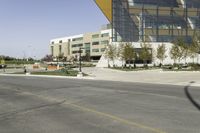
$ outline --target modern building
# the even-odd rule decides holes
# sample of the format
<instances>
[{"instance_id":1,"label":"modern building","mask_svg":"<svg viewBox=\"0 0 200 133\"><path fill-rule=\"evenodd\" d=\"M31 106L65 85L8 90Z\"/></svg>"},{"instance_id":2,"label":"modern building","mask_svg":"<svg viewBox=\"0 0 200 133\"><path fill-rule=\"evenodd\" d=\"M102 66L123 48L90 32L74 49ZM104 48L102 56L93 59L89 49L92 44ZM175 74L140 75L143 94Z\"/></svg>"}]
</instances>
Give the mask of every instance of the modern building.
<instances>
[{"instance_id":1,"label":"modern building","mask_svg":"<svg viewBox=\"0 0 200 133\"><path fill-rule=\"evenodd\" d=\"M157 42L170 42L177 38L177 37L181 37L185 38L185 41L190 42L194 32L200 31L200 0L95 0L96 4L97 4L108 19L112 25L113 28L112 33L113 41L136 42L140 41Z\"/></svg>"},{"instance_id":2,"label":"modern building","mask_svg":"<svg viewBox=\"0 0 200 133\"><path fill-rule=\"evenodd\" d=\"M178 38L183 38L185 42L189 44L192 40L195 33L200 33L200 0L94 0L98 6L110 22L112 26L112 41L116 45L120 44L117 42L131 42L135 48L139 51L141 50L141 44L145 42L151 45L151 50L156 54L157 47L162 44L166 44L167 51L166 53L167 57L163 63L166 64L171 64L174 62L170 56L170 51L173 44L172 42ZM102 67L106 67L107 63L106 59L103 55L97 66ZM158 64L160 63L152 51L152 57L149 63L152 64ZM117 65L122 65L116 58ZM186 61L191 62L190 57ZM142 63L141 62L138 56L138 62ZM182 60L181 63L185 63Z\"/></svg>"},{"instance_id":3,"label":"modern building","mask_svg":"<svg viewBox=\"0 0 200 133\"><path fill-rule=\"evenodd\" d=\"M82 53L81 53L83 57L86 56L90 58L92 60L99 60L101 56L104 52L106 48L106 44L107 45L110 43L111 39L111 29L110 25L106 25L102 26L101 30L97 32L87 33L82 34L78 35L60 38L52 39L50 42L50 46L51 54L55 59L61 55L62 55L68 59L73 58L71 57L79 58L79 53L80 47L82 49Z\"/></svg>"}]
</instances>

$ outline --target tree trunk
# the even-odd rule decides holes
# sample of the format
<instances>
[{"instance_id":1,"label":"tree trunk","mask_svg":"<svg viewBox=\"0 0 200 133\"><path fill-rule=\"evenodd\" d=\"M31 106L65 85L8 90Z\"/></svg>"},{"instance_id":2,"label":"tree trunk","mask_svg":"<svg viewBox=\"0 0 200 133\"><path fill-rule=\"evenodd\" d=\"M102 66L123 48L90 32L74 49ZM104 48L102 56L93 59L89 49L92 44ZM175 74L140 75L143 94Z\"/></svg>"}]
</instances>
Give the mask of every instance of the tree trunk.
<instances>
[{"instance_id":1,"label":"tree trunk","mask_svg":"<svg viewBox=\"0 0 200 133\"><path fill-rule=\"evenodd\" d=\"M129 69L131 69L131 62L130 64L131 61L129 59Z\"/></svg>"},{"instance_id":2,"label":"tree trunk","mask_svg":"<svg viewBox=\"0 0 200 133\"><path fill-rule=\"evenodd\" d=\"M185 63L186 64L187 64L186 60L186 56L184 59Z\"/></svg>"},{"instance_id":3,"label":"tree trunk","mask_svg":"<svg viewBox=\"0 0 200 133\"><path fill-rule=\"evenodd\" d=\"M193 59L193 65L194 63L194 57L192 57Z\"/></svg>"}]
</instances>

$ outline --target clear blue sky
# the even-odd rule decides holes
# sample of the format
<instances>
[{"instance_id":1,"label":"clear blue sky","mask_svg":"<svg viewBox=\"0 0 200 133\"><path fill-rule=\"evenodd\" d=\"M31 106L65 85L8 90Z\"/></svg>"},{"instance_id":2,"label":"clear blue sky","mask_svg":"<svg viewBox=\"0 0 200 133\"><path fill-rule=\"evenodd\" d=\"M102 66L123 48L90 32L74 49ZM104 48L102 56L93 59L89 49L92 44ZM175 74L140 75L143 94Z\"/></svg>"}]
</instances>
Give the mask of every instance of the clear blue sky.
<instances>
[{"instance_id":1,"label":"clear blue sky","mask_svg":"<svg viewBox=\"0 0 200 133\"><path fill-rule=\"evenodd\" d=\"M104 16L93 0L0 0L0 55L7 55L17 57L30 56L40 58L49 53L49 47L48 47L50 39L66 36L79 34L99 30L101 25L108 23L107 19Z\"/></svg>"}]
</instances>

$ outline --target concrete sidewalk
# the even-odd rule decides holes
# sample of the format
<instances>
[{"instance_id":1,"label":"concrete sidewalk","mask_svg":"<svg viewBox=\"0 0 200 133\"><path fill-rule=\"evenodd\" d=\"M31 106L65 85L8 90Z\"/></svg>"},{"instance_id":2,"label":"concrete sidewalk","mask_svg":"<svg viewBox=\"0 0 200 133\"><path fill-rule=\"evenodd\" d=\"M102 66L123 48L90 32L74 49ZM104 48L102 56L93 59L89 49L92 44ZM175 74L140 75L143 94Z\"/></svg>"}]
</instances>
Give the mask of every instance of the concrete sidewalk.
<instances>
[{"instance_id":1,"label":"concrete sidewalk","mask_svg":"<svg viewBox=\"0 0 200 133\"><path fill-rule=\"evenodd\" d=\"M88 74L95 79L100 80L122 81L127 82L137 82L146 83L163 84L182 85L184 85L182 86L189 85L187 84L192 81L196 82L192 85L195 86L200 86L200 72L187 72L189 71L181 72L163 71L158 69L156 70L135 71L131 71L127 72L126 71L114 70L106 68L83 68L83 72L84 72Z\"/></svg>"},{"instance_id":2,"label":"concrete sidewalk","mask_svg":"<svg viewBox=\"0 0 200 133\"><path fill-rule=\"evenodd\" d=\"M156 70L135 71L129 71L129 72L105 68L87 67L89 68L84 68L82 69L84 73L89 74L89 76L85 77L78 78L78 77L55 76L39 75L22 75L10 74L6 74L2 72L0 72L2 76L32 76L37 77L56 78L62 78L81 79L98 80L115 81L132 82L145 83L160 84L164 84L177 85L186 86L187 85L192 81L196 82L191 85L194 86L200 86L200 72L183 72L163 71L158 69ZM10 72L17 71L15 70L10 70Z\"/></svg>"}]
</instances>

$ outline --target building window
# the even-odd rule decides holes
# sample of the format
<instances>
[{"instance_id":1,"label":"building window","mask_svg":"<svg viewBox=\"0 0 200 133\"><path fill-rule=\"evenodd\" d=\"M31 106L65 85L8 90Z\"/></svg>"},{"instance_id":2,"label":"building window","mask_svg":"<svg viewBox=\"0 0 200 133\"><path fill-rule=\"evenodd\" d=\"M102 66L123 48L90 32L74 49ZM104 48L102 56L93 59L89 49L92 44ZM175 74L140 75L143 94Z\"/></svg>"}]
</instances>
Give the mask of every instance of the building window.
<instances>
[{"instance_id":1,"label":"building window","mask_svg":"<svg viewBox=\"0 0 200 133\"><path fill-rule=\"evenodd\" d=\"M99 34L95 34L91 36L93 37L91 38L99 38Z\"/></svg>"},{"instance_id":2,"label":"building window","mask_svg":"<svg viewBox=\"0 0 200 133\"><path fill-rule=\"evenodd\" d=\"M82 41L83 39L83 37L78 37L80 38L73 38L72 41Z\"/></svg>"},{"instance_id":3,"label":"building window","mask_svg":"<svg viewBox=\"0 0 200 133\"><path fill-rule=\"evenodd\" d=\"M62 52L62 47L63 46L59 45L59 54L63 53Z\"/></svg>"},{"instance_id":4,"label":"building window","mask_svg":"<svg viewBox=\"0 0 200 133\"><path fill-rule=\"evenodd\" d=\"M86 51L90 51L90 43L85 43L85 49Z\"/></svg>"},{"instance_id":5,"label":"building window","mask_svg":"<svg viewBox=\"0 0 200 133\"><path fill-rule=\"evenodd\" d=\"M92 52L99 52L99 49L92 49Z\"/></svg>"},{"instance_id":6,"label":"building window","mask_svg":"<svg viewBox=\"0 0 200 133\"><path fill-rule=\"evenodd\" d=\"M90 47L90 43L85 43L85 47L87 48Z\"/></svg>"},{"instance_id":7,"label":"building window","mask_svg":"<svg viewBox=\"0 0 200 133\"><path fill-rule=\"evenodd\" d=\"M59 43L62 43L62 40L60 40Z\"/></svg>"},{"instance_id":8,"label":"building window","mask_svg":"<svg viewBox=\"0 0 200 133\"><path fill-rule=\"evenodd\" d=\"M77 47L82 47L84 45L82 44L74 44L73 43L72 48Z\"/></svg>"},{"instance_id":9,"label":"building window","mask_svg":"<svg viewBox=\"0 0 200 133\"><path fill-rule=\"evenodd\" d=\"M55 47L51 46L51 54L53 57L54 53L54 48Z\"/></svg>"},{"instance_id":10,"label":"building window","mask_svg":"<svg viewBox=\"0 0 200 133\"><path fill-rule=\"evenodd\" d=\"M103 40L105 41L101 41L101 44L108 44L108 40Z\"/></svg>"},{"instance_id":11,"label":"building window","mask_svg":"<svg viewBox=\"0 0 200 133\"><path fill-rule=\"evenodd\" d=\"M54 41L52 41L51 44L54 44Z\"/></svg>"},{"instance_id":12,"label":"building window","mask_svg":"<svg viewBox=\"0 0 200 133\"><path fill-rule=\"evenodd\" d=\"M90 49L86 49L85 51L86 53L90 53Z\"/></svg>"},{"instance_id":13,"label":"building window","mask_svg":"<svg viewBox=\"0 0 200 133\"><path fill-rule=\"evenodd\" d=\"M79 53L79 49L78 51L76 50L77 51L72 51L72 54L75 54ZM81 53L83 53L83 50L81 50Z\"/></svg>"},{"instance_id":14,"label":"building window","mask_svg":"<svg viewBox=\"0 0 200 133\"><path fill-rule=\"evenodd\" d=\"M109 33L104 33L100 35L102 36L100 37L109 37Z\"/></svg>"},{"instance_id":15,"label":"building window","mask_svg":"<svg viewBox=\"0 0 200 133\"><path fill-rule=\"evenodd\" d=\"M92 42L92 45L99 45L99 42Z\"/></svg>"},{"instance_id":16,"label":"building window","mask_svg":"<svg viewBox=\"0 0 200 133\"><path fill-rule=\"evenodd\" d=\"M106 48L101 48L101 52L104 52Z\"/></svg>"}]
</instances>

